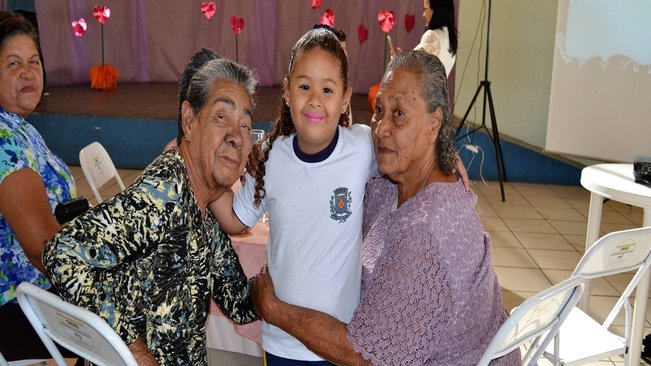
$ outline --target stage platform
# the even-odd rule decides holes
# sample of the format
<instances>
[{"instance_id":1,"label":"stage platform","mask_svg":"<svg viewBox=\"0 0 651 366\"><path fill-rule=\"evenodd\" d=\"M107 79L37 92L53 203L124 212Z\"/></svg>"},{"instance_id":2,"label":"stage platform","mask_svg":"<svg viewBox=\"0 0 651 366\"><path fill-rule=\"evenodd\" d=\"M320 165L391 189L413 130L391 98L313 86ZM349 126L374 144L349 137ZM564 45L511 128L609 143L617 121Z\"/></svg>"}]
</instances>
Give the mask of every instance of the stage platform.
<instances>
[{"instance_id":1,"label":"stage platform","mask_svg":"<svg viewBox=\"0 0 651 366\"><path fill-rule=\"evenodd\" d=\"M34 113L27 118L42 135L47 145L69 165L79 165L78 154L81 148L94 141L98 141L104 145L117 167L141 169L148 165L177 134L178 87L176 83L119 83L116 91L94 91L87 85L83 85L45 88L49 95L44 97ZM281 92L280 87L260 87L256 95L257 106L254 112L254 127L270 131L271 122L277 118ZM370 122L371 114L366 95L353 95L352 108L357 121Z\"/></svg>"}]
</instances>

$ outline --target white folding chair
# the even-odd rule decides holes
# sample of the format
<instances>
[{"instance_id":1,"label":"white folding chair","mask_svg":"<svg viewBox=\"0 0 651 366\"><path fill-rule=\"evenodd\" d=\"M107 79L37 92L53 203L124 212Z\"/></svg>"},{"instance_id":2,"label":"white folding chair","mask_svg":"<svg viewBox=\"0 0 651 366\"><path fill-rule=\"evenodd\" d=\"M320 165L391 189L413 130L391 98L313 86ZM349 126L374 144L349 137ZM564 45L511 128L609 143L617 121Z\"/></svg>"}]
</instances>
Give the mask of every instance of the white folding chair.
<instances>
[{"instance_id":1,"label":"white folding chair","mask_svg":"<svg viewBox=\"0 0 651 366\"><path fill-rule=\"evenodd\" d=\"M582 277L587 280L636 270L635 274L604 321L600 323L577 307L574 307L558 333L558 339L548 347L546 356L556 365L577 365L606 358L617 355L624 355L625 366L629 364L630 355L627 353L630 340L632 322L631 304L628 299L639 282L651 264L651 227L633 229L614 232L606 235L594 243L583 256L573 273ZM613 321L623 308L625 313L625 336L622 337L608 330ZM556 359L551 354L556 354L560 358ZM639 294L635 296L647 296L647 294Z\"/></svg>"},{"instance_id":2,"label":"white folding chair","mask_svg":"<svg viewBox=\"0 0 651 366\"><path fill-rule=\"evenodd\" d=\"M96 365L117 366L115 365L137 366L135 359L127 346L112 328L98 315L87 310L64 301L57 296L30 283L24 282L18 286L16 293L19 305L45 345L58 366L68 366L55 344L55 342Z\"/></svg>"},{"instance_id":3,"label":"white folding chair","mask_svg":"<svg viewBox=\"0 0 651 366\"><path fill-rule=\"evenodd\" d=\"M99 205L103 200L98 190L102 187L114 177L122 191L126 189L109 155L102 145L98 142L93 142L83 148L79 153L79 159L82 170Z\"/></svg>"},{"instance_id":4,"label":"white folding chair","mask_svg":"<svg viewBox=\"0 0 651 366\"><path fill-rule=\"evenodd\" d=\"M505 355L519 347L526 342L531 341L527 352L522 358L522 365L536 365L544 350L551 341L572 308L578 301L583 290L583 279L579 276L573 276L545 290L533 295L512 311L510 315L498 330L479 362L478 366L487 366L491 360Z\"/></svg>"}]
</instances>

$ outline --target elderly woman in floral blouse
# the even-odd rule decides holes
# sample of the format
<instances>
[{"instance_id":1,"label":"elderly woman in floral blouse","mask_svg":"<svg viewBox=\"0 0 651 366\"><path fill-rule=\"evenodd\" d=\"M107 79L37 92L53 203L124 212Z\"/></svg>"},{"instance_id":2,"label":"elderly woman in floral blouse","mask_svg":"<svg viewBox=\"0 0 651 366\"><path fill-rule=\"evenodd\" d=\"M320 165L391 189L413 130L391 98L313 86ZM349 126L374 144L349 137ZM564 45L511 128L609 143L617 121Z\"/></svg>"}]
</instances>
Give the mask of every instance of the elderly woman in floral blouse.
<instances>
[{"instance_id":1,"label":"elderly woman in floral blouse","mask_svg":"<svg viewBox=\"0 0 651 366\"><path fill-rule=\"evenodd\" d=\"M189 64L181 83L180 96L186 95L180 107L178 149L165 152L149 165L131 187L115 197L106 201L64 227L47 245L43 260L53 282L66 300L94 311L107 320L132 350L140 365L205 365L206 348L205 325L211 295L229 319L239 323L249 322L256 319L250 295L250 286L227 236L206 207L234 183L243 171L250 148L253 96L257 81L250 70L231 61L218 59L206 50L201 50ZM186 94L184 83L189 81Z\"/></svg>"}]
</instances>

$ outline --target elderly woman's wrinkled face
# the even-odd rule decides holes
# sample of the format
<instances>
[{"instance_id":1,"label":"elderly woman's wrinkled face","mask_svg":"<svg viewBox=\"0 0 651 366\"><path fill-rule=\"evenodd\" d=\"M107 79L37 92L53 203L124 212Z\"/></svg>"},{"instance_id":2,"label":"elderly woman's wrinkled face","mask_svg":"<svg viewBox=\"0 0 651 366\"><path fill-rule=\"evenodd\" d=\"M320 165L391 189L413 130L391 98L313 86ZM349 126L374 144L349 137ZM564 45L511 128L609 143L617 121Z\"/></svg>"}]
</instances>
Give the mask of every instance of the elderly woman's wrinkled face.
<instances>
[{"instance_id":1,"label":"elderly woman's wrinkled face","mask_svg":"<svg viewBox=\"0 0 651 366\"><path fill-rule=\"evenodd\" d=\"M36 45L31 37L24 35L16 35L5 40L0 53L0 106L7 111L18 114L24 117L34 110L40 100L43 88L43 73L42 66Z\"/></svg>"},{"instance_id":2,"label":"elderly woman's wrinkled face","mask_svg":"<svg viewBox=\"0 0 651 366\"><path fill-rule=\"evenodd\" d=\"M210 188L223 187L229 187L236 181L243 171L247 160L251 145L250 133L252 126L252 107L250 98L245 88L232 80L219 79L213 82L209 96L204 107L197 118L192 118L188 128L184 129L185 136L189 141L189 148L192 152L192 158L200 160L191 162L200 169L199 175Z\"/></svg>"},{"instance_id":3,"label":"elderly woman's wrinkled face","mask_svg":"<svg viewBox=\"0 0 651 366\"><path fill-rule=\"evenodd\" d=\"M404 69L397 69L389 73L382 83L376 99L375 111L371 122L372 134L378 166L380 173L397 182L402 182L412 179L421 179L423 175L435 160L435 142L440 128L442 115L439 107L434 113L428 113L426 103L420 92L420 81L414 72Z\"/></svg>"}]
</instances>

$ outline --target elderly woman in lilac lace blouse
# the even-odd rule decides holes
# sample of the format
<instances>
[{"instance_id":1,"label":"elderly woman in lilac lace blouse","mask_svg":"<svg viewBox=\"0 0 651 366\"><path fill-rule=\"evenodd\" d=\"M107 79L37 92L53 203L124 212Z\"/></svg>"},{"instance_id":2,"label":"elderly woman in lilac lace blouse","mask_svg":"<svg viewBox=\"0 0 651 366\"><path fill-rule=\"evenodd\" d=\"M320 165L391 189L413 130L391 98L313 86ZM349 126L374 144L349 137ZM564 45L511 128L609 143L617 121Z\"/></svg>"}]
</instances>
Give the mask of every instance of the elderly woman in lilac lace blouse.
<instances>
[{"instance_id":1,"label":"elderly woman in lilac lace blouse","mask_svg":"<svg viewBox=\"0 0 651 366\"><path fill-rule=\"evenodd\" d=\"M474 208L477 198L475 194L466 192L462 182L454 172L455 158L455 134L450 122L445 68L437 57L421 51L407 51L397 56L390 64L381 84L371 125L378 165L382 177L374 178L368 183L365 201L363 226L364 238L361 300L350 323L346 324L324 313L284 303L275 297L270 277L263 271L254 281L254 302L261 317L296 337L316 353L337 364L352 365L475 365L506 317L498 282L492 266L490 241ZM520 365L518 350L492 361L491 365Z\"/></svg>"}]
</instances>

